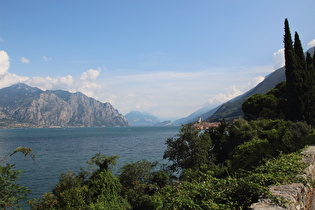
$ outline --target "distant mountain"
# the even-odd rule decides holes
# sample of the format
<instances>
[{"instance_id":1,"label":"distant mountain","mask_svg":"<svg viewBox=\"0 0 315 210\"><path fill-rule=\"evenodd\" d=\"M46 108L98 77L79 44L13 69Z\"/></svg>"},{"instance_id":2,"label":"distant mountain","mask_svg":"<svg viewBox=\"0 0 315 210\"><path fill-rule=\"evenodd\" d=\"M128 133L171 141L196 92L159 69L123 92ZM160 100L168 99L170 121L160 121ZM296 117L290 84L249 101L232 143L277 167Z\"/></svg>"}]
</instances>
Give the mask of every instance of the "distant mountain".
<instances>
[{"instance_id":1,"label":"distant mountain","mask_svg":"<svg viewBox=\"0 0 315 210\"><path fill-rule=\"evenodd\" d=\"M116 110L113 107L110 103L102 103L79 92L75 93L71 93L67 91L57 90L51 90L43 91L37 88L28 86L22 83L20 83L9 87L0 89L0 127L53 127L66 127L70 126L79 127L108 126L129 126L127 119Z\"/></svg>"},{"instance_id":2,"label":"distant mountain","mask_svg":"<svg viewBox=\"0 0 315 210\"><path fill-rule=\"evenodd\" d=\"M210 117L209 116L208 120L213 121L220 119L232 120L243 116L243 113L241 107L245 100L256 93L264 94L265 93L276 86L279 82L284 81L286 80L285 73L285 67L282 67L267 76L266 77L264 81L263 81L255 87L244 94L225 103ZM309 52L312 56L314 53L315 47L310 48L306 51Z\"/></svg>"},{"instance_id":3,"label":"distant mountain","mask_svg":"<svg viewBox=\"0 0 315 210\"><path fill-rule=\"evenodd\" d=\"M243 116L243 113L241 107L244 101L249 97L257 93L263 94L267 92L271 89L275 87L279 82L286 80L285 75L285 69L286 68L282 67L265 77L265 79L255 87L248 91L244 94L232 99L229 101L217 107L211 109L209 106L196 111L187 117L177 120L172 123L175 125L186 124L197 121L200 116L203 120L212 121L216 121L220 119L232 120Z\"/></svg>"},{"instance_id":4,"label":"distant mountain","mask_svg":"<svg viewBox=\"0 0 315 210\"><path fill-rule=\"evenodd\" d=\"M211 121L216 121L219 119L233 120L243 116L242 108L242 105L246 99L257 93L263 94L267 92L271 89L273 88L279 83L286 80L285 73L285 69L286 68L282 67L265 77L265 79L255 87L248 91L244 94L233 99L221 105L219 109L206 120Z\"/></svg>"},{"instance_id":5,"label":"distant mountain","mask_svg":"<svg viewBox=\"0 0 315 210\"><path fill-rule=\"evenodd\" d=\"M182 118L179 119L174 121L173 124L178 126L179 125L186 124L197 121L199 117L201 117L203 121L204 120L212 116L219 107L213 108L213 106L207 106L198 110L186 117Z\"/></svg>"},{"instance_id":6,"label":"distant mountain","mask_svg":"<svg viewBox=\"0 0 315 210\"><path fill-rule=\"evenodd\" d=\"M145 113L137 111L132 111L125 115L125 116L128 121L129 122L131 126L154 126L159 123L160 123L159 119L157 117L150 114Z\"/></svg>"},{"instance_id":7,"label":"distant mountain","mask_svg":"<svg viewBox=\"0 0 315 210\"><path fill-rule=\"evenodd\" d=\"M313 56L314 55L315 47L313 47L307 50L307 52L308 52Z\"/></svg>"},{"instance_id":8,"label":"distant mountain","mask_svg":"<svg viewBox=\"0 0 315 210\"><path fill-rule=\"evenodd\" d=\"M168 120L169 121L165 121L158 123L155 125L153 125L157 127L168 126L173 126L173 125L172 121Z\"/></svg>"}]
</instances>

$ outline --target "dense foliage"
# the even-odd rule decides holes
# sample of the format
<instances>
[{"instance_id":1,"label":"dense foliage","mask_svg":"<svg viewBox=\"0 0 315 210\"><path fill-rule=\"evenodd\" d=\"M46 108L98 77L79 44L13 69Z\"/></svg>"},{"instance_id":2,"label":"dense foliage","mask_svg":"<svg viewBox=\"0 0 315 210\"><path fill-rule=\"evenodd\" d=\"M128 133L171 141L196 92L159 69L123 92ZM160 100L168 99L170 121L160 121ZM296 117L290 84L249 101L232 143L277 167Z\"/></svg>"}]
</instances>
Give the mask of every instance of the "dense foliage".
<instances>
[{"instance_id":1,"label":"dense foliage","mask_svg":"<svg viewBox=\"0 0 315 210\"><path fill-rule=\"evenodd\" d=\"M19 176L22 172L21 170L16 170L14 164L5 164L5 166L1 165L0 166L0 208L2 209L13 208L17 208L21 205L18 202L22 200L26 199L30 192L30 191L27 187L21 186L17 183ZM29 155L33 158L35 158L31 148L19 147L17 147L13 152L1 159L0 160L1 163L13 155L17 153L21 153L25 155L25 156Z\"/></svg>"},{"instance_id":2,"label":"dense foliage","mask_svg":"<svg viewBox=\"0 0 315 210\"><path fill-rule=\"evenodd\" d=\"M297 32L295 32L294 43L293 43L288 21L286 18L285 23L285 33L284 37L285 57L286 79L286 83L281 83L272 90L265 94L256 94L246 100L242 107L245 117L250 120L260 118L271 119L279 118L294 121L306 121L308 124L315 125L315 79L315 55L311 56L311 54L307 52L306 57L305 57L299 36Z\"/></svg>"},{"instance_id":3,"label":"dense foliage","mask_svg":"<svg viewBox=\"0 0 315 210\"><path fill-rule=\"evenodd\" d=\"M61 175L59 182L50 193L45 194L41 199L34 199L29 202L33 209L160 209L224 209L247 208L261 196L268 196L268 185L274 184L289 183L300 181L296 174L301 173L305 166L300 160L302 154L295 152L314 141L315 135L313 130L304 122L295 122L278 119L265 119L248 121L242 119L230 124L223 121L219 127L206 130L197 130L189 126L183 126L178 135L166 141L167 147L164 157L172 163L167 167L157 169L157 164L144 160L129 163L122 167L117 175L112 174L111 168L118 156L109 157L99 154L93 157L90 163L95 164L99 167L92 172L82 171L77 174L70 172Z\"/></svg>"}]
</instances>

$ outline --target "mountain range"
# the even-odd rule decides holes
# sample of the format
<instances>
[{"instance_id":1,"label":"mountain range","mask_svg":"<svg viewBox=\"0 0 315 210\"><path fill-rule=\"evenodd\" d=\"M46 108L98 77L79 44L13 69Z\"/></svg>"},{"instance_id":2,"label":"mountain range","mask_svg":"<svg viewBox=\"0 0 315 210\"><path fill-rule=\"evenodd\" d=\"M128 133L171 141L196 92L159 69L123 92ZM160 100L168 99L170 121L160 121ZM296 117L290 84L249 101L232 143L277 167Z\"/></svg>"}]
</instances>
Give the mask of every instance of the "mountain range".
<instances>
[{"instance_id":1,"label":"mountain range","mask_svg":"<svg viewBox=\"0 0 315 210\"><path fill-rule=\"evenodd\" d=\"M154 115L138 111L132 111L125 115L125 116L130 124L130 126L154 126L158 127L165 126L171 126L173 125L171 121L162 121L162 122L155 116Z\"/></svg>"},{"instance_id":2,"label":"mountain range","mask_svg":"<svg viewBox=\"0 0 315 210\"><path fill-rule=\"evenodd\" d=\"M129 126L127 119L121 114L109 103L102 103L79 92L73 93L61 90L48 90L44 91L38 88L29 86L23 83L19 83L5 88L0 89L0 127L5 128L32 127L83 127L106 126Z\"/></svg>"},{"instance_id":3,"label":"mountain range","mask_svg":"<svg viewBox=\"0 0 315 210\"><path fill-rule=\"evenodd\" d=\"M131 126L154 126L159 123L160 123L159 119L157 117L147 113L145 113L138 111L132 111L125 115L126 119L127 119Z\"/></svg>"}]
</instances>

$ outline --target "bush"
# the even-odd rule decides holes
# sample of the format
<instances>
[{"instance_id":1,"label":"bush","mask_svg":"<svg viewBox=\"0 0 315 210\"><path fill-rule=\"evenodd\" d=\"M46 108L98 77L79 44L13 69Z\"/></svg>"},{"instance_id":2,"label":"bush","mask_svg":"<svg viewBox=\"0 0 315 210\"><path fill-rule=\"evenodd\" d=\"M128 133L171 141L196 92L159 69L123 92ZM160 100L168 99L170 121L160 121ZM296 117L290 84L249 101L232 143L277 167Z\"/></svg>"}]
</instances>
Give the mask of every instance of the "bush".
<instances>
[{"instance_id":1,"label":"bush","mask_svg":"<svg viewBox=\"0 0 315 210\"><path fill-rule=\"evenodd\" d=\"M32 199L29 203L33 209L129 209L130 207L129 203L121 195L122 186L116 176L114 176L110 170L112 164L115 164L115 161L118 156L107 157L98 153L91 159L90 163L95 164L99 167L95 172L89 173L85 171L81 171L77 175L70 171L66 175L65 173L61 174L60 180L53 189L51 193L47 193L40 199Z\"/></svg>"},{"instance_id":2,"label":"bush","mask_svg":"<svg viewBox=\"0 0 315 210\"><path fill-rule=\"evenodd\" d=\"M236 147L234 151L233 150L232 161L232 166L234 170L241 169L250 170L259 165L262 163L263 158L268 156L269 154L269 145L270 147L268 140L264 139L263 140L259 139L253 139L251 140L246 142Z\"/></svg>"}]
</instances>

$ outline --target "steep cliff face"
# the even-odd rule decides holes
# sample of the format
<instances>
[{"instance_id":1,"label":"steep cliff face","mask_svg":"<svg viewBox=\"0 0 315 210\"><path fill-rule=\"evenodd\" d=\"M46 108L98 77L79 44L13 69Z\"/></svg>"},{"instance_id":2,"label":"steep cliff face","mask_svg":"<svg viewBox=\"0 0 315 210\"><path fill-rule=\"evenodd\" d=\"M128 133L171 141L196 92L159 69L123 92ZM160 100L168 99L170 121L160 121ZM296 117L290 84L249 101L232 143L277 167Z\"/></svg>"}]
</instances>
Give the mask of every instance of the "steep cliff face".
<instances>
[{"instance_id":1,"label":"steep cliff face","mask_svg":"<svg viewBox=\"0 0 315 210\"><path fill-rule=\"evenodd\" d=\"M108 103L102 103L81 93L72 93L65 91L43 91L37 88L30 87L24 84L18 84L10 87L1 89L0 92L0 127L49 127L58 126L62 127L71 126L82 126L86 127L101 126L129 126L127 119L116 110Z\"/></svg>"},{"instance_id":2,"label":"steep cliff face","mask_svg":"<svg viewBox=\"0 0 315 210\"><path fill-rule=\"evenodd\" d=\"M81 124L88 127L93 126L103 126L101 125L112 126L121 125L125 126L129 125L127 119L123 116L116 110L113 107L110 103L102 103L98 101L88 97L83 94L78 92L71 95L69 99L68 103L70 107L71 117L69 123L74 126Z\"/></svg>"}]
</instances>

